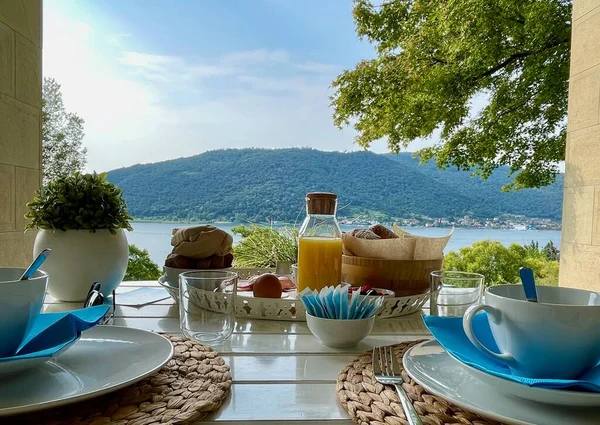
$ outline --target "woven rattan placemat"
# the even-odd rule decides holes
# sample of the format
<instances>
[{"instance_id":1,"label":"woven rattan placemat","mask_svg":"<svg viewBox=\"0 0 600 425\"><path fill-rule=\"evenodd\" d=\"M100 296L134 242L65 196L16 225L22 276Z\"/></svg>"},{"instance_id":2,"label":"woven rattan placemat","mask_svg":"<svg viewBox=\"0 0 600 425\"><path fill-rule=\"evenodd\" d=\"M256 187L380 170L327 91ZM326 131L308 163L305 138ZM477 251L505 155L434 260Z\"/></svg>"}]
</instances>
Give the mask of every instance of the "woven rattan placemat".
<instances>
[{"instance_id":1,"label":"woven rattan placemat","mask_svg":"<svg viewBox=\"0 0 600 425\"><path fill-rule=\"evenodd\" d=\"M217 410L228 396L232 381L229 368L219 354L208 347L186 339L179 335L164 335L174 344L174 355L167 365L155 374L135 384L107 395L78 403L26 416L19 416L0 418L0 424L47 425L151 425L184 424L202 420L211 412Z\"/></svg>"},{"instance_id":2,"label":"woven rattan placemat","mask_svg":"<svg viewBox=\"0 0 600 425\"><path fill-rule=\"evenodd\" d=\"M338 376L336 388L338 399L356 423L363 425L408 425L399 400L394 388L380 384L374 379L371 363L371 352L359 356L346 366ZM499 423L485 419L452 405L442 398L430 394L408 376L402 366L402 358L407 349L422 341L413 341L394 345L394 351L402 370L402 375L405 381L403 386L410 397L417 412L425 425L499 425Z\"/></svg>"}]
</instances>

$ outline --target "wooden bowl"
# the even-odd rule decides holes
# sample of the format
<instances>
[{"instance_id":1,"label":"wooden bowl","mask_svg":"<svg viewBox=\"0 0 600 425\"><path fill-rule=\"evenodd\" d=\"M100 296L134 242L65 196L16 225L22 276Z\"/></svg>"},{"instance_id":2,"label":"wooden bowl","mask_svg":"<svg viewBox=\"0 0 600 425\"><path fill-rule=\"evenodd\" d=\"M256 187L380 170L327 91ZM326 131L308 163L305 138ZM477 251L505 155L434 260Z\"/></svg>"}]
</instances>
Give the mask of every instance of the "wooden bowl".
<instances>
[{"instance_id":1,"label":"wooden bowl","mask_svg":"<svg viewBox=\"0 0 600 425\"><path fill-rule=\"evenodd\" d=\"M425 293L429 290L430 272L442 269L443 259L435 260L388 260L342 255L342 281L347 282L354 286L370 285L375 287L393 290L397 297L401 297Z\"/></svg>"}]
</instances>

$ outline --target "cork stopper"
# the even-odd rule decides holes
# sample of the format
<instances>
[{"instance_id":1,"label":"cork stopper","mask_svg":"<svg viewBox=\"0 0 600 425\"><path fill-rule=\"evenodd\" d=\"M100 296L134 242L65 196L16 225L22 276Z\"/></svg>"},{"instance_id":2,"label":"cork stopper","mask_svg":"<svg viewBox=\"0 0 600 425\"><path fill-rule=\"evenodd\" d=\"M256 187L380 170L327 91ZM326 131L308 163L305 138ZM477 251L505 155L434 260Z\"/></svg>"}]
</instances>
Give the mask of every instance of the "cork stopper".
<instances>
[{"instance_id":1,"label":"cork stopper","mask_svg":"<svg viewBox=\"0 0 600 425\"><path fill-rule=\"evenodd\" d=\"M306 199L307 213L311 215L335 215L336 211L337 201L337 195L332 193L320 192L315 192L306 194Z\"/></svg>"}]
</instances>

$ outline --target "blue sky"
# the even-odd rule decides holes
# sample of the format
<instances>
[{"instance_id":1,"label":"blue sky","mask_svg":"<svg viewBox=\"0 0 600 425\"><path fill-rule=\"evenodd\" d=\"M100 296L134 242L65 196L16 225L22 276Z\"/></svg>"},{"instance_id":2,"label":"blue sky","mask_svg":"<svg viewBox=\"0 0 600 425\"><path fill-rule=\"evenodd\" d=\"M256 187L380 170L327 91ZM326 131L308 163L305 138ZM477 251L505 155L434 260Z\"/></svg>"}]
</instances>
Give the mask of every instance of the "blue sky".
<instances>
[{"instance_id":1,"label":"blue sky","mask_svg":"<svg viewBox=\"0 0 600 425\"><path fill-rule=\"evenodd\" d=\"M153 162L197 154L211 149L254 147L276 148L287 147L310 147L326 150L356 150L353 129L337 130L332 123L329 99L331 82L341 70L351 68L360 60L374 56L373 48L365 41L360 41L355 34L351 1L341 0L173 0L96 0L92 1L44 0L44 76L56 78L62 86L66 108L84 117L86 136L83 142L88 149L88 170L102 171L139 163ZM379 142L371 148L378 152L386 151L385 142Z\"/></svg>"}]
</instances>

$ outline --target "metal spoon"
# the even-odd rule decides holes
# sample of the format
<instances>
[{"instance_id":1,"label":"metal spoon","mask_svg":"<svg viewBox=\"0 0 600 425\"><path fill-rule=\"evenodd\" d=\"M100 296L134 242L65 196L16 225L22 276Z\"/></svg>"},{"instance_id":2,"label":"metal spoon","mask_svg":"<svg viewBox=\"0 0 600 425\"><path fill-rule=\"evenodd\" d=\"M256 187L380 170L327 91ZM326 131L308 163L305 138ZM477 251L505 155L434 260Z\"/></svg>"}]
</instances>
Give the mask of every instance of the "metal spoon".
<instances>
[{"instance_id":1,"label":"metal spoon","mask_svg":"<svg viewBox=\"0 0 600 425\"><path fill-rule=\"evenodd\" d=\"M534 275L533 271L529 268L521 267L519 271L520 276L523 288L525 293L525 297L528 302L533 302L537 303L538 301Z\"/></svg>"},{"instance_id":2,"label":"metal spoon","mask_svg":"<svg viewBox=\"0 0 600 425\"><path fill-rule=\"evenodd\" d=\"M51 252L49 248L42 250L30 265L19 279L20 280L27 280L35 274L35 273L44 262Z\"/></svg>"}]
</instances>

